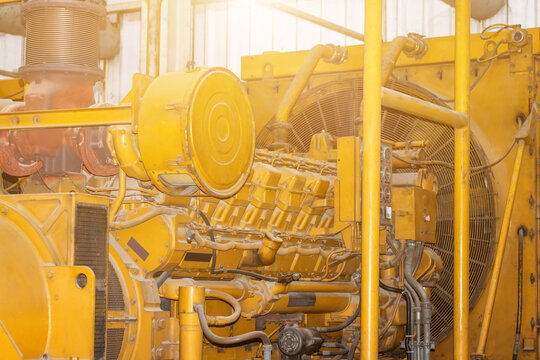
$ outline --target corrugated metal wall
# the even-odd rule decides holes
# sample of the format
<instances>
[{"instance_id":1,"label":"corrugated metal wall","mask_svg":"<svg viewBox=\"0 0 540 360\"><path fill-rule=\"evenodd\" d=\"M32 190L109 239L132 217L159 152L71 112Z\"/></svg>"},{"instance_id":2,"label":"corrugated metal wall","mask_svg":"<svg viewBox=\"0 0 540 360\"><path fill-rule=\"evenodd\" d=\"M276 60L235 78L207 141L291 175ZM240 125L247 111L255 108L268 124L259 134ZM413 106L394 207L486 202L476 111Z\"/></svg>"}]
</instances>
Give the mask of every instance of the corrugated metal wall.
<instances>
[{"instance_id":1,"label":"corrugated metal wall","mask_svg":"<svg viewBox=\"0 0 540 360\"><path fill-rule=\"evenodd\" d=\"M225 0L218 2L195 5L193 14L194 24L194 60L196 65L224 66L239 74L241 56L261 53L265 51L286 51L308 49L318 43L331 43L343 45L352 45L360 42L271 9L245 1ZM454 31L454 10L439 0L384 0L385 25L383 31L383 39L389 40L398 35L404 35L410 32L420 33L430 37L452 35ZM105 101L116 104L125 96L131 87L131 77L133 73L140 71L140 13L130 13L113 15L121 28L121 53L106 64L107 81ZM364 23L364 0L286 0L287 4L363 33ZM540 4L538 0L507 0L507 5L502 8L497 15L485 22L484 26L497 23L521 24L525 27L540 26ZM7 35L0 35L0 69L15 70L22 64L23 38ZM472 32L479 32L483 25L478 21L472 20ZM166 0L163 3L163 20L167 19ZM162 54L166 55L166 42L162 41ZM122 0L109 0L116 3ZM100 101L104 101L104 97L100 96Z\"/></svg>"},{"instance_id":2,"label":"corrugated metal wall","mask_svg":"<svg viewBox=\"0 0 540 360\"><path fill-rule=\"evenodd\" d=\"M321 28L283 13L254 4L229 0L218 3L195 5L195 63L213 66L225 66L239 74L240 68L240 55L260 54L265 51L286 51L308 49L319 43L333 43L343 45L352 45L360 42ZM431 37L452 35L454 31L454 9L439 0L384 0L384 25L383 38L389 41L396 36L414 32ZM364 31L364 0L287 0L287 4L360 32ZM508 0L507 4L492 18L485 21L485 26L497 23L522 24L524 28L540 26L540 5L538 0ZM471 32L480 32L482 28L481 21L472 20Z\"/></svg>"}]
</instances>

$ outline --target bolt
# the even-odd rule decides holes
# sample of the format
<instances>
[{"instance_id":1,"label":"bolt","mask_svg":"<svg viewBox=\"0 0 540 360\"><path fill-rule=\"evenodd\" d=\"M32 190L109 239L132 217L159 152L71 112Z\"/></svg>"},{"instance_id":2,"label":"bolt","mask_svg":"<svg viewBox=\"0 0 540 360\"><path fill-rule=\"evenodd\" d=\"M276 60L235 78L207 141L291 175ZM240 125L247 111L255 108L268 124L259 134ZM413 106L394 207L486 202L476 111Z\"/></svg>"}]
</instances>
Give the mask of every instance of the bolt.
<instances>
[{"instance_id":1,"label":"bolt","mask_svg":"<svg viewBox=\"0 0 540 360\"><path fill-rule=\"evenodd\" d=\"M530 280L531 284L534 284L535 280L535 277L533 273L531 273L530 276Z\"/></svg>"}]
</instances>

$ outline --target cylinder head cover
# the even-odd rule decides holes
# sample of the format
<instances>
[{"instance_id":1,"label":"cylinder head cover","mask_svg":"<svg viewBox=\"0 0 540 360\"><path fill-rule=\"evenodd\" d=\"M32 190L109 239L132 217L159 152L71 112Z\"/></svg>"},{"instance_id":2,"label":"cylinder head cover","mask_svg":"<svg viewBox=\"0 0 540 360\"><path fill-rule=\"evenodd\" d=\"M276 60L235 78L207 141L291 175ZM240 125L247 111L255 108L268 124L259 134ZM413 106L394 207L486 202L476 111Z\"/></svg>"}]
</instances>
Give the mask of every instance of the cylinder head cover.
<instances>
[{"instance_id":1,"label":"cylinder head cover","mask_svg":"<svg viewBox=\"0 0 540 360\"><path fill-rule=\"evenodd\" d=\"M237 193L247 180L253 160L255 148L255 140L253 116L249 100L238 79L232 72L222 68L199 69L161 75L149 85L141 101L136 127L141 159L151 181L158 189L170 195L184 195L195 185L206 194L221 198L230 197Z\"/></svg>"}]
</instances>

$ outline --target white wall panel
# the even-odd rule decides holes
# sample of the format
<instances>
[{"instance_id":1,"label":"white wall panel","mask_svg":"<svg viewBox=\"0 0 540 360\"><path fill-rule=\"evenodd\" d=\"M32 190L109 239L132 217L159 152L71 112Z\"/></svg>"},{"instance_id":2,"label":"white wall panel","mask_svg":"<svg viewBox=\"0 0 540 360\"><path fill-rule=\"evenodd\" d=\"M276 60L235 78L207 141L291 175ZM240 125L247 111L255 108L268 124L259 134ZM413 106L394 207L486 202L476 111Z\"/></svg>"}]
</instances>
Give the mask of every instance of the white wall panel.
<instances>
[{"instance_id":1,"label":"white wall panel","mask_svg":"<svg viewBox=\"0 0 540 360\"><path fill-rule=\"evenodd\" d=\"M8 71L16 72L17 70L23 63L24 38L21 36L17 36L6 34L0 33L0 69ZM5 77L0 76L0 80Z\"/></svg>"},{"instance_id":2,"label":"white wall panel","mask_svg":"<svg viewBox=\"0 0 540 360\"><path fill-rule=\"evenodd\" d=\"M319 43L333 43L341 45L352 45L360 42L271 9L254 4L247 0L224 0L212 3L194 5L193 55L196 66L226 66L239 75L241 56L259 54L267 51L288 51L308 49ZM383 38L387 41L398 35L405 35L410 32L416 32L431 37L452 35L454 31L454 9L439 0L384 0L384 15ZM107 62L107 71L106 102L118 103L127 93L131 87L131 76L140 70L140 29L141 15L135 12L116 15L116 19L121 29L121 53ZM364 32L364 0L283 0L289 5L360 32ZM475 20L471 21L472 32L478 32L485 26L496 23L521 24L525 27L540 26L540 0L507 0L508 4L504 7L492 18L482 23ZM22 65L24 39L20 37L0 34L0 69L15 70ZM166 48L162 47L162 56L166 56ZM164 70L166 62L164 58L161 63ZM109 2L121 2L126 0L109 0ZM162 20L168 19L165 13Z\"/></svg>"}]
</instances>

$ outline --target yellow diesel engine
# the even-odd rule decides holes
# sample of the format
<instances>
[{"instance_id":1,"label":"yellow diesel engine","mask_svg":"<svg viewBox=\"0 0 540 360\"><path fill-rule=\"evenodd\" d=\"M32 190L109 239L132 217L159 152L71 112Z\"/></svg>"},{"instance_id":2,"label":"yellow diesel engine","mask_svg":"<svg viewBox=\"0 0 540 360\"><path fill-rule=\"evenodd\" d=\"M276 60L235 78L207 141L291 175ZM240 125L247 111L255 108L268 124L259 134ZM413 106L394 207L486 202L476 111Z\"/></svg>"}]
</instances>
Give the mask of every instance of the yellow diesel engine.
<instances>
[{"instance_id":1,"label":"yellow diesel engine","mask_svg":"<svg viewBox=\"0 0 540 360\"><path fill-rule=\"evenodd\" d=\"M242 81L224 68L196 68L157 76L133 75L133 88L120 105L95 104L92 86L104 75L98 67L97 32L105 10L102 2L25 0L21 7L27 23L26 64L19 72L28 85L22 102L3 102L0 117L0 163L3 183L0 201L0 347L1 359L117 359L196 360L207 359L359 359L362 320L375 315L377 331L375 342L379 357L424 360L449 357L454 303L454 228L454 198L464 187L454 186L456 170L455 130L471 122L470 163L469 245L464 257L471 263L465 282L471 307L471 341L481 338L476 359L485 359L488 323L493 316L488 345L489 358L509 358L512 353L524 360L536 356L536 169L536 59L540 31L509 27L494 35L498 42L484 47L484 36L472 36L472 46L477 62L470 118L451 109L454 75L453 57L444 51L453 39L423 39L415 34L387 43L382 61L380 144L362 135L372 122L364 117L363 48L319 45L307 52L262 55L243 58ZM519 239L507 246L521 255L502 263L506 238ZM518 316L517 336L508 337L507 330L515 319L505 308ZM517 300L508 300L494 293L512 293L519 274ZM364 199L371 199L377 217L366 217ZM376 224L375 233L363 234L364 223ZM377 269L380 275L367 277L362 268ZM376 298L376 311L361 311ZM365 183L378 177L377 189ZM366 168L369 156L380 160ZM483 293L488 277L492 285Z\"/></svg>"}]
</instances>

